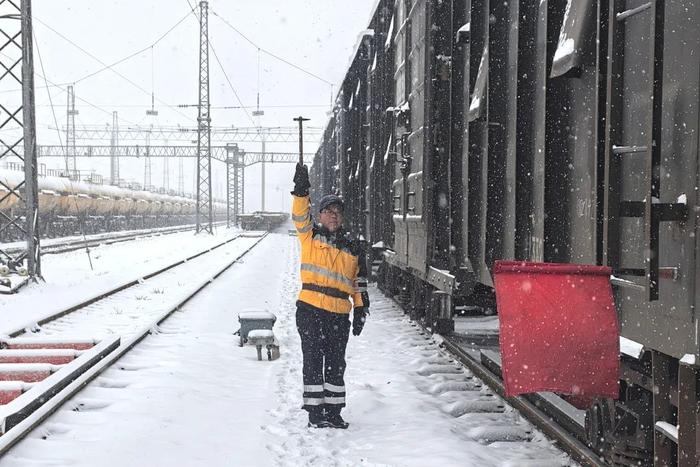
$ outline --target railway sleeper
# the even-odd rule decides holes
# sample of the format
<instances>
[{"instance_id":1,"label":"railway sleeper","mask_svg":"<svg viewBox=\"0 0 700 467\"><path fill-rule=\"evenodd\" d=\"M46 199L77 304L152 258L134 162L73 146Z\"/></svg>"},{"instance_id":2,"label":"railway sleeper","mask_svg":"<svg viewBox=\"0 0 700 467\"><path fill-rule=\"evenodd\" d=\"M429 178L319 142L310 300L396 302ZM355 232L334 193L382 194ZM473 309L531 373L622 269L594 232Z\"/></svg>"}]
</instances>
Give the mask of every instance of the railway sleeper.
<instances>
[{"instance_id":1,"label":"railway sleeper","mask_svg":"<svg viewBox=\"0 0 700 467\"><path fill-rule=\"evenodd\" d=\"M681 430L695 438L698 402L696 398L681 401L686 417L679 417L679 386L693 387L693 395L700 386L698 370L656 352L655 371L652 375L652 352L647 352L638 362L622 356L620 400L599 400L587 411L579 411L554 394L535 394L525 397L604 459L607 465L649 467L654 465L677 466L695 465L695 459L699 458L694 440L678 441L676 427L685 424L689 427ZM377 270L378 288L399 303L412 321L430 331L449 336L454 328L453 322L444 322L444 300L434 287L395 267L382 263ZM424 376L441 379L440 384L469 385L458 374L463 371L435 356L428 344L424 351L425 360L415 362L422 365L417 371ZM448 303L450 310L469 310L468 315L485 315L495 312L495 303L491 289L476 286L469 298L453 298L454 303ZM443 410L457 417L475 413L503 410L495 400L456 401L443 406ZM500 378L500 361L497 366L486 357L486 367ZM452 392L446 387L435 387L435 395ZM658 393L670 395L654 399L655 387ZM420 339L411 339L416 346L422 345ZM512 465L529 465L519 460ZM493 344L493 339L489 335L488 344ZM548 465L535 461L534 465ZM565 465L554 461L553 465Z\"/></svg>"},{"instance_id":2,"label":"railway sleeper","mask_svg":"<svg viewBox=\"0 0 700 467\"><path fill-rule=\"evenodd\" d=\"M460 367L453 364L429 364L421 367L416 371L419 375L424 376L430 376L436 374L461 374L464 370Z\"/></svg>"},{"instance_id":3,"label":"railway sleeper","mask_svg":"<svg viewBox=\"0 0 700 467\"><path fill-rule=\"evenodd\" d=\"M437 383L427 388L427 392L433 395L440 395L457 391L476 391L481 390L483 386L478 382L472 379L462 381L449 381Z\"/></svg>"},{"instance_id":4,"label":"railway sleeper","mask_svg":"<svg viewBox=\"0 0 700 467\"><path fill-rule=\"evenodd\" d=\"M587 411L578 410L556 395L544 393L525 397L559 423L612 466L654 466L654 441L664 460L656 465L679 465L676 447L678 441L661 429L654 429L651 358L648 354L641 362L622 359L621 396L619 400L599 400ZM472 287L470 297L451 297L447 303L442 293L416 276L384 262L377 269L378 288L395 300L416 324L436 333L449 336L454 329L453 314L456 310L471 316L495 314L495 297L491 288L478 284ZM416 372L425 376L444 379L428 391L437 395L449 393L460 387L467 389L471 383L462 379L448 380L443 377L456 377L464 370L446 363L426 349L425 358L415 364L422 364ZM661 366L666 378L670 395L665 410L665 422L674 428L678 423L678 362ZM488 400L477 399L469 401L458 401L443 405L443 410L458 417L471 413L503 411L503 404L494 399ZM500 378L500 359L494 351L481 351L481 360L491 373ZM491 335L482 343L498 345ZM446 314L444 309L446 305L450 308ZM450 322L444 321L447 315Z\"/></svg>"},{"instance_id":5,"label":"railway sleeper","mask_svg":"<svg viewBox=\"0 0 700 467\"><path fill-rule=\"evenodd\" d=\"M449 414L454 417L459 417L468 413L477 413L481 412L492 413L501 413L505 412L505 405L503 401L493 396L482 395L480 398L472 400L461 400L443 405L441 408L444 412Z\"/></svg>"},{"instance_id":6,"label":"railway sleeper","mask_svg":"<svg viewBox=\"0 0 700 467\"><path fill-rule=\"evenodd\" d=\"M517 425L500 425L489 424L491 425L469 428L464 433L465 437L487 444L498 442L531 441L533 438L532 430L527 426Z\"/></svg>"}]
</instances>

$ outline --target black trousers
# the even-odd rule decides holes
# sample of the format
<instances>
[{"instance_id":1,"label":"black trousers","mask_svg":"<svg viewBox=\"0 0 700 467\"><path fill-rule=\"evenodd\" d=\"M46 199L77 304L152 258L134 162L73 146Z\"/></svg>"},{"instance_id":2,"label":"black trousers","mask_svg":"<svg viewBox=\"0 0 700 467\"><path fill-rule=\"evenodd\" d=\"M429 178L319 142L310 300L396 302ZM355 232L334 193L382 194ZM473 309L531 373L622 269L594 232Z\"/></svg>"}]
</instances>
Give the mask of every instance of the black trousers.
<instances>
[{"instance_id":1,"label":"black trousers","mask_svg":"<svg viewBox=\"0 0 700 467\"><path fill-rule=\"evenodd\" d=\"M297 304L296 323L301 339L303 358L303 409L311 411L315 408L340 409L345 406L345 396L344 373L346 368L345 353L349 335L350 325L349 315L328 312L298 300Z\"/></svg>"}]
</instances>

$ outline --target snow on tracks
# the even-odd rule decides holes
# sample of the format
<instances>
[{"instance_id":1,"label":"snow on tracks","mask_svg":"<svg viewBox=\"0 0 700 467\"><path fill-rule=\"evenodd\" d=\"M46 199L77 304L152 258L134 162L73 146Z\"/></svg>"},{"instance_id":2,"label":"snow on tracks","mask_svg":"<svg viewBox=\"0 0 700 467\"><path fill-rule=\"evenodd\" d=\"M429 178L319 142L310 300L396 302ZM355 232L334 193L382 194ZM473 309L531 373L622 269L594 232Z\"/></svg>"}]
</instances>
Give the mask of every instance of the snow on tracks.
<instances>
[{"instance_id":1,"label":"snow on tracks","mask_svg":"<svg viewBox=\"0 0 700 467\"><path fill-rule=\"evenodd\" d=\"M295 325L279 326L275 331L284 352L275 386L279 404L269 411L274 421L261 427L270 437L267 447L273 457L272 464L279 466L398 466L461 465L479 467L516 465L561 466L573 465L572 461L460 364L455 358L437 345L433 338L409 320L397 305L370 286L371 313L360 337L351 336L346 354L348 365L345 378L348 402L342 416L351 424L347 430L315 429L306 427L306 412L300 410L302 385L300 341ZM280 323L295 323L295 301L298 288L298 247L295 246L295 257L286 263L290 273L282 286L284 293L291 295L278 314Z\"/></svg>"},{"instance_id":2,"label":"snow on tracks","mask_svg":"<svg viewBox=\"0 0 700 467\"><path fill-rule=\"evenodd\" d=\"M28 326L32 331L32 337L72 338L77 337L88 337L98 339L105 336L117 334L127 336L136 332L143 326L175 304L190 291L193 286L210 277L224 265L249 248L260 239L256 236L248 237L238 236L187 257L178 260L136 279L132 279L116 286L112 291L100 294L64 310L53 311L40 321L41 325ZM9 335L17 335L19 331L10 331Z\"/></svg>"},{"instance_id":3,"label":"snow on tracks","mask_svg":"<svg viewBox=\"0 0 700 467\"><path fill-rule=\"evenodd\" d=\"M90 362L81 363L81 367L66 373L55 381L49 382L52 377L47 378L11 403L3 408L6 416L14 420L11 429L0 438L0 454L4 452L57 408L68 398L79 391L88 382L128 351L150 333L172 313L177 310L215 279L222 274L253 248L266 235L253 237L249 242L235 242L244 251L217 251L219 262L209 262L207 271L201 271L194 282L194 287L190 286L174 295L177 301L171 302L165 310L159 309L159 313L149 317L152 321L138 332L125 334L127 339L116 338L115 345L111 346L108 353L95 358L90 358ZM36 394L36 399L26 399L34 392L43 391L42 386L46 386L46 395ZM109 403L102 405L98 400L97 403L87 405L98 409L108 407ZM209 260L212 255L198 255L197 260L207 257ZM25 349L20 351L38 353L36 349L30 350ZM95 346L97 348L109 344L109 340L102 344ZM230 254L235 254L234 258L226 257ZM85 410L76 406L73 410ZM56 340L55 335L48 338ZM227 241L223 248L229 246ZM43 335L38 339L46 339ZM62 370L54 376L58 377ZM66 350L56 350L61 353Z\"/></svg>"}]
</instances>

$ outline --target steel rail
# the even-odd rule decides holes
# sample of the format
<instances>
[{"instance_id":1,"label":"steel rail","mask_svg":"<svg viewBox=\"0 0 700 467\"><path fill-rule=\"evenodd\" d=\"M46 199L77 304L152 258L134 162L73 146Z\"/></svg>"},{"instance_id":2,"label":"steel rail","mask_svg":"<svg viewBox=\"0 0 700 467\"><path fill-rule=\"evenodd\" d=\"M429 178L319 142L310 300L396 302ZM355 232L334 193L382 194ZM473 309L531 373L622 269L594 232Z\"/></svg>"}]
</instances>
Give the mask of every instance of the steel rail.
<instances>
[{"instance_id":1,"label":"steel rail","mask_svg":"<svg viewBox=\"0 0 700 467\"><path fill-rule=\"evenodd\" d=\"M40 326L86 307L103 299L125 290L192 260L219 248L243 236L240 234L198 252L185 258L176 261L147 274L138 277L121 284L105 292L84 300L77 304L51 314L37 321L34 321L7 333L8 337L16 337L25 333L27 329L31 329L36 323Z\"/></svg>"},{"instance_id":2,"label":"steel rail","mask_svg":"<svg viewBox=\"0 0 700 467\"><path fill-rule=\"evenodd\" d=\"M480 362L466 352L456 343L446 336L441 336L443 340L442 345L488 386L509 404L521 413L524 417L548 436L555 440L561 448L579 462L586 466L605 467L603 460L577 438L566 430L562 426L531 402L520 396L512 397L506 397L503 383L501 379ZM423 327L427 332L431 331Z\"/></svg>"},{"instance_id":3,"label":"steel rail","mask_svg":"<svg viewBox=\"0 0 700 467\"><path fill-rule=\"evenodd\" d=\"M74 251L88 247L92 247L102 245L109 245L133 240L143 238L148 238L156 236L162 236L176 233L180 233L195 229L194 224L185 226L172 226L171 228L153 229L145 229L126 233L119 231L113 231L114 235L108 235L98 238L91 238L88 236L87 241L82 239L68 240L44 245L41 250L41 255L50 254L59 254ZM24 250L24 246L23 247L8 248L4 250L10 252L16 250ZM222 221L214 224L216 226L221 226L226 223Z\"/></svg>"},{"instance_id":4,"label":"steel rail","mask_svg":"<svg viewBox=\"0 0 700 467\"><path fill-rule=\"evenodd\" d=\"M62 390L23 420L14 426L0 437L0 457L7 453L12 447L38 426L69 399L71 398L95 378L116 362L146 337L173 313L177 311L210 284L235 264L263 240L269 234L265 233L257 241L234 259L218 270L215 274L199 283L196 287L175 305L171 307L153 321L127 340L122 341L116 349L75 379ZM235 240L238 236L228 241Z\"/></svg>"},{"instance_id":5,"label":"steel rail","mask_svg":"<svg viewBox=\"0 0 700 467\"><path fill-rule=\"evenodd\" d=\"M556 442L558 446L575 460L585 466L598 467L606 467L604 460L575 436L564 428L558 421L533 403L521 396L511 397L505 397L505 389L501 378L463 349L448 336L440 335L442 340L440 344L505 401L513 407L531 423ZM413 321L428 334L434 335L432 330L419 321ZM392 298L384 296L403 310L403 306ZM545 400L537 402L542 406L549 405ZM558 409L552 408L549 413L556 413Z\"/></svg>"}]
</instances>

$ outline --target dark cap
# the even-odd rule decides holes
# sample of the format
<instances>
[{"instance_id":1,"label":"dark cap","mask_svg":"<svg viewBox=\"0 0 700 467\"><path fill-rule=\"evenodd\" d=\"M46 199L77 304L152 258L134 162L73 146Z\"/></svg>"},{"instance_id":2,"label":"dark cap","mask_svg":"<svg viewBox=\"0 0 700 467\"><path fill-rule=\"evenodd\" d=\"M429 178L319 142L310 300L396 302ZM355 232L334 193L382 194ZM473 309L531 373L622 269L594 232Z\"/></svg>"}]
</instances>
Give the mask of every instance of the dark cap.
<instances>
[{"instance_id":1,"label":"dark cap","mask_svg":"<svg viewBox=\"0 0 700 467\"><path fill-rule=\"evenodd\" d=\"M334 194L327 194L320 199L319 206L319 212L322 211L332 205L338 205L342 210L344 207L344 203L341 197Z\"/></svg>"}]
</instances>

